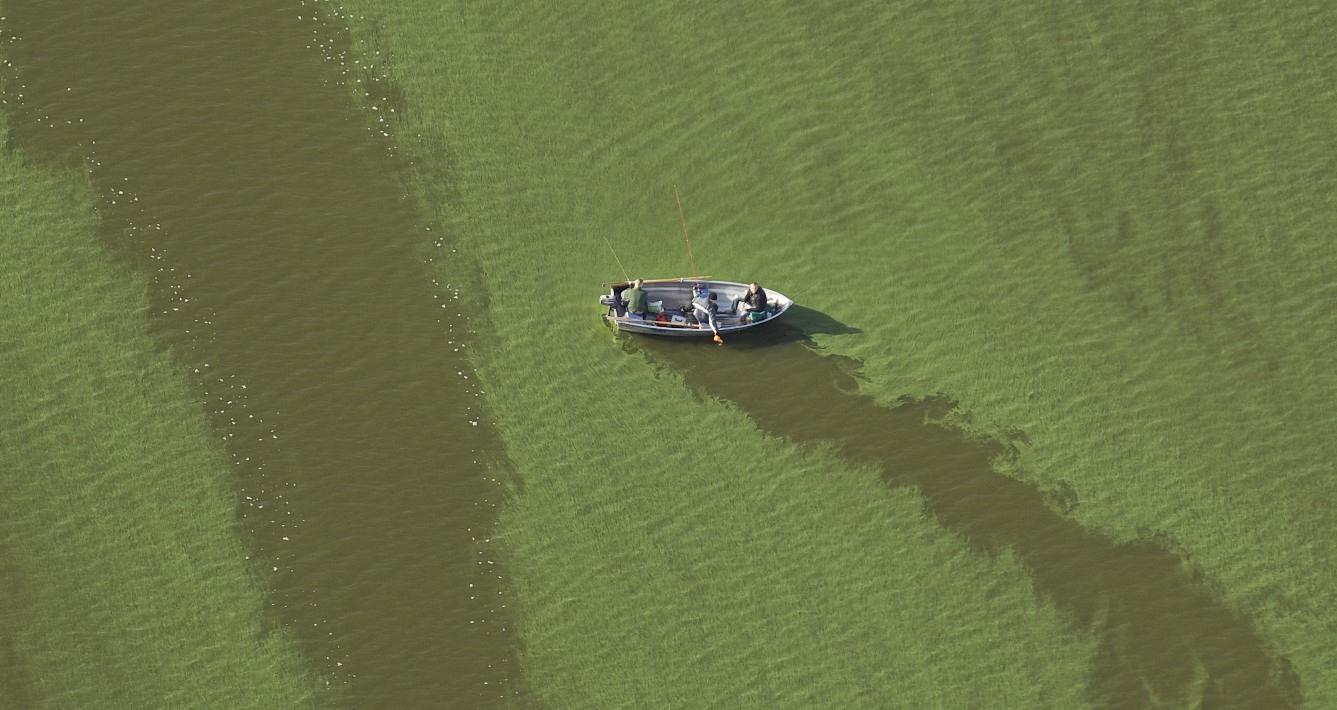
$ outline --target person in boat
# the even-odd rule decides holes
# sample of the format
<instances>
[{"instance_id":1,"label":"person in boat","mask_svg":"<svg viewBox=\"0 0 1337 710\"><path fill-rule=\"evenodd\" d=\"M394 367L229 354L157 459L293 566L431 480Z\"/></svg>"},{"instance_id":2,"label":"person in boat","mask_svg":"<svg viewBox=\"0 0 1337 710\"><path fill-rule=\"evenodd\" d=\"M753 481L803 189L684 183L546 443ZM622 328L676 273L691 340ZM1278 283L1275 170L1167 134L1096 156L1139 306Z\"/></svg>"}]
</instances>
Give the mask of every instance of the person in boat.
<instances>
[{"instance_id":1,"label":"person in boat","mask_svg":"<svg viewBox=\"0 0 1337 710\"><path fill-rule=\"evenodd\" d=\"M643 287L643 280L638 278L632 282L632 287L624 291L622 295L624 299L626 315L630 318L644 320L648 310L647 295Z\"/></svg>"},{"instance_id":2,"label":"person in boat","mask_svg":"<svg viewBox=\"0 0 1337 710\"><path fill-rule=\"evenodd\" d=\"M718 328L715 315L718 308L714 296L705 284L696 284L693 289L693 297L690 304L693 313L701 327L709 327L718 339Z\"/></svg>"},{"instance_id":3,"label":"person in boat","mask_svg":"<svg viewBox=\"0 0 1337 710\"><path fill-rule=\"evenodd\" d=\"M768 301L766 292L755 282L750 282L747 294L733 301L733 310L739 317L740 321L755 321L763 319L767 311Z\"/></svg>"}]
</instances>

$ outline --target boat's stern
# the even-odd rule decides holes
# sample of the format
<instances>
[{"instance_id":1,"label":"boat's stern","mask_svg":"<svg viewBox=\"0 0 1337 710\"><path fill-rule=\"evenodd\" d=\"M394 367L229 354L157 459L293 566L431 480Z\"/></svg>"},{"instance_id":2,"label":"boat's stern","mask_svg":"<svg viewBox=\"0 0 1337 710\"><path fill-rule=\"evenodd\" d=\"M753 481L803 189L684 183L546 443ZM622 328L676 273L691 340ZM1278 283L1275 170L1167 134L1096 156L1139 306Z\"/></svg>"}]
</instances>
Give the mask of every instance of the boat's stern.
<instances>
[{"instance_id":1,"label":"boat's stern","mask_svg":"<svg viewBox=\"0 0 1337 710\"><path fill-rule=\"evenodd\" d=\"M624 315L622 308L621 292L627 288L627 284L612 284L608 293L604 294L599 297L599 304L607 308L606 316L620 316Z\"/></svg>"}]
</instances>

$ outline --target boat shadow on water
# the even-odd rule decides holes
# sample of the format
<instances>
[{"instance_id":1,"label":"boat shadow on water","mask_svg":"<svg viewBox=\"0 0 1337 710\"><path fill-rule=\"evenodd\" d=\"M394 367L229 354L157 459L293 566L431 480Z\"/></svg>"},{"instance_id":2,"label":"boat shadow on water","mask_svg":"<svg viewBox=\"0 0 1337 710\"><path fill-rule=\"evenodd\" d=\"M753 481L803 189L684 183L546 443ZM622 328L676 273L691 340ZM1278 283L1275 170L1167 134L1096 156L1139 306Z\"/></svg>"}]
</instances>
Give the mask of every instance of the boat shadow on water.
<instances>
[{"instance_id":1,"label":"boat shadow on water","mask_svg":"<svg viewBox=\"0 0 1337 710\"><path fill-rule=\"evenodd\" d=\"M996 472L994 460L1018 457L1017 442L981 438L943 422L958 404L948 397L904 398L886 405L861 391L860 361L823 351L810 337L817 334L857 334L861 332L817 311L795 306L786 321L730 338L725 348L701 341L623 336L622 347L682 376L692 389L704 396L733 403L767 432L800 445L820 442L854 465L874 465L887 485L917 487L927 512L944 526L962 535L978 553L995 555L1010 547L1029 569L1036 591L1050 600L1080 628L1095 634L1099 642L1088 693L1097 706L1135 708L1184 703L1206 707L1289 708L1301 705L1301 682L1286 658L1272 655L1254 625L1219 599L1208 584L1157 536L1119 543L1063 514L1076 507L1075 494L1063 484L1054 492Z\"/></svg>"}]
</instances>

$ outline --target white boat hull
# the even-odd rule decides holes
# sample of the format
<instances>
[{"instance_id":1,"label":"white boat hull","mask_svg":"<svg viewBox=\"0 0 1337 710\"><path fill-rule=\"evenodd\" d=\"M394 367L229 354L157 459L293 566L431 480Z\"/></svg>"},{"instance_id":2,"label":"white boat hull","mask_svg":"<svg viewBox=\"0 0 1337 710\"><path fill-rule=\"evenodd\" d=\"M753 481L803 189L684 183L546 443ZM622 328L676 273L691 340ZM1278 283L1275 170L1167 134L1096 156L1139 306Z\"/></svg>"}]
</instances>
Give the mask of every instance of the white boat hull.
<instances>
[{"instance_id":1,"label":"white boat hull","mask_svg":"<svg viewBox=\"0 0 1337 710\"><path fill-rule=\"evenodd\" d=\"M721 336L739 332L767 324L783 316L793 304L792 299L774 290L763 287L768 297L768 310L766 318L756 321L741 319L731 311L735 299L742 298L749 288L747 284L734 282L692 279L675 279L646 282L643 287L651 304L662 303L662 308L676 313L678 307L690 302L694 284L705 284L716 297L717 308L716 325ZM688 316L683 323L675 324L618 315L614 301L627 284L612 284L612 290L600 298L600 304L607 308L604 318L621 330L665 337L711 337L713 333L709 326Z\"/></svg>"}]
</instances>

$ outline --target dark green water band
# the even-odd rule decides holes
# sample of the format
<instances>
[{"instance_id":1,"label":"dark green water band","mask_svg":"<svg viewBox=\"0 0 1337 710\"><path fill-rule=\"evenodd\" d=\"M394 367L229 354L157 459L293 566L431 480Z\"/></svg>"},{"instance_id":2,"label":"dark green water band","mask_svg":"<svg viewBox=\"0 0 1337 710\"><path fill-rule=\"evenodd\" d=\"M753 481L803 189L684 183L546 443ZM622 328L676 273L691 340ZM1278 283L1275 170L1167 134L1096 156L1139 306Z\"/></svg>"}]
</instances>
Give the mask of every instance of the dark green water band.
<instances>
[{"instance_id":1,"label":"dark green water band","mask_svg":"<svg viewBox=\"0 0 1337 710\"><path fill-rule=\"evenodd\" d=\"M172 1L89 5L7 2L8 57L14 65L7 83L13 140L29 157L85 167L103 197L103 226L113 251L155 275L152 299L158 333L198 384L199 396L235 464L240 526L271 599L273 622L293 630L316 668L358 708L479 706L500 698L512 672L512 653L497 567L486 541L500 491L483 462L500 456L466 358L467 317L437 285L425 262L439 240L408 200L387 145L352 99L365 76L351 58L338 52L343 33L298 3Z\"/></svg>"},{"instance_id":2,"label":"dark green water band","mask_svg":"<svg viewBox=\"0 0 1337 710\"><path fill-rule=\"evenodd\" d=\"M809 332L842 332L844 327L810 310L795 308L790 323L736 336L725 349L702 343L667 343L648 338L624 339L625 346L681 373L689 384L706 395L733 402L769 432L796 442L832 445L849 462L877 467L888 485L916 487L924 497L925 510L946 527L962 535L980 553L997 554L1012 548L1030 570L1037 592L1048 597L1081 628L1094 630L1099 640L1090 697L1097 707L1139 708L1171 703L1197 707L1286 708L1300 705L1300 682L1285 659L1274 659L1250 621L1229 608L1171 552L1151 540L1117 543L1055 511L1045 491L994 471L993 460L1010 454L1008 444L975 438L939 422L956 404L943 398L902 402L890 408L859 391L858 362L819 352L808 339Z\"/></svg>"}]
</instances>

